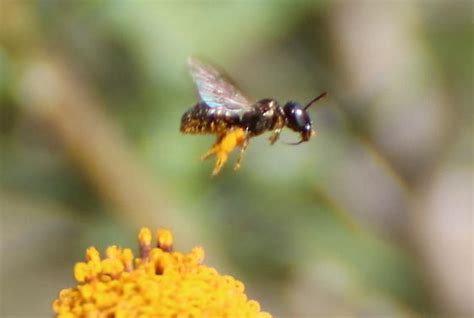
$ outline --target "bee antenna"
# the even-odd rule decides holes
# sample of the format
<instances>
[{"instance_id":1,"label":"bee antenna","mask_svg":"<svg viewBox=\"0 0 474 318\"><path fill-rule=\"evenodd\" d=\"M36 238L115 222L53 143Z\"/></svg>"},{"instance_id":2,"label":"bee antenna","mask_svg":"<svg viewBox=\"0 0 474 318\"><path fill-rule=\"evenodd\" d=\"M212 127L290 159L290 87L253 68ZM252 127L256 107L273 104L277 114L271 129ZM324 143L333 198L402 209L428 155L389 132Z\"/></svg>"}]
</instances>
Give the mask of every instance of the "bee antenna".
<instances>
[{"instance_id":1,"label":"bee antenna","mask_svg":"<svg viewBox=\"0 0 474 318\"><path fill-rule=\"evenodd\" d=\"M311 105L320 99L327 95L327 92L324 92L309 102L304 108L304 110L308 109Z\"/></svg>"},{"instance_id":2,"label":"bee antenna","mask_svg":"<svg viewBox=\"0 0 474 318\"><path fill-rule=\"evenodd\" d=\"M303 141L304 143L304 139L302 139L298 142L292 143L284 142L288 145L298 145L302 143Z\"/></svg>"}]
</instances>

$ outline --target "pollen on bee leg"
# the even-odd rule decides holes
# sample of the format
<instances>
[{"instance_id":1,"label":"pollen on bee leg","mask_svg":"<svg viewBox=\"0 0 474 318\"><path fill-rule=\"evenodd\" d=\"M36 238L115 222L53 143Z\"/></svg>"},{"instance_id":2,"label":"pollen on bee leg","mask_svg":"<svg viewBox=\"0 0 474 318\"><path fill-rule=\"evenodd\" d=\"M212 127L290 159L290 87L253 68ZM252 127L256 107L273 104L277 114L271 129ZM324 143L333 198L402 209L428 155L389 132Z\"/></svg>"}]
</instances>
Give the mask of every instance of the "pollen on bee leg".
<instances>
[{"instance_id":1,"label":"pollen on bee leg","mask_svg":"<svg viewBox=\"0 0 474 318\"><path fill-rule=\"evenodd\" d=\"M208 151L202 157L201 155L201 160L205 160L210 158L212 155L216 154L216 153L218 149L218 144L220 140L220 138L218 138L218 139Z\"/></svg>"},{"instance_id":2,"label":"pollen on bee leg","mask_svg":"<svg viewBox=\"0 0 474 318\"><path fill-rule=\"evenodd\" d=\"M247 137L245 131L241 128L237 128L225 133L224 135L219 136L216 142L211 148L202 158L203 160L208 158L214 154L217 158L212 175L217 175L225 163L228 159L228 155L238 146L242 145L245 141Z\"/></svg>"},{"instance_id":3,"label":"pollen on bee leg","mask_svg":"<svg viewBox=\"0 0 474 318\"><path fill-rule=\"evenodd\" d=\"M212 176L214 176L218 174L225 163L228 159L228 153L222 151L216 153L216 157L217 157L216 161L212 174Z\"/></svg>"},{"instance_id":4,"label":"pollen on bee leg","mask_svg":"<svg viewBox=\"0 0 474 318\"><path fill-rule=\"evenodd\" d=\"M246 151L248 144L248 140L246 137L243 142L242 142L240 146L241 146L241 150L239 154L238 158L234 166L234 170L236 171L240 169L241 163L243 159L245 151Z\"/></svg>"}]
</instances>

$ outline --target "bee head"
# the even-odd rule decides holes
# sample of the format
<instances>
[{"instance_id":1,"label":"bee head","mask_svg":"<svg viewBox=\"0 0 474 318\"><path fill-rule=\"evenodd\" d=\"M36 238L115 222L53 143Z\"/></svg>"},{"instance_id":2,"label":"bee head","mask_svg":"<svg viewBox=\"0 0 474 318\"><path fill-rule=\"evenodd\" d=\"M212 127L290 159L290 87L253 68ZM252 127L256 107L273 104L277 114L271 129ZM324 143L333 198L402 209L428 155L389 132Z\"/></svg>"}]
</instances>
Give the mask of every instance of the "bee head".
<instances>
[{"instance_id":1,"label":"bee head","mask_svg":"<svg viewBox=\"0 0 474 318\"><path fill-rule=\"evenodd\" d=\"M283 108L283 111L285 115L286 122L286 126L296 132L300 133L301 139L296 145L309 140L314 133L312 126L312 122L308 113L307 110L310 106L318 100L326 95L326 93L322 93L311 101L305 106L293 101L290 101L285 104Z\"/></svg>"},{"instance_id":2,"label":"bee head","mask_svg":"<svg viewBox=\"0 0 474 318\"><path fill-rule=\"evenodd\" d=\"M286 126L292 130L301 134L301 141L299 142L307 141L310 139L313 133L312 126L312 122L308 113L304 107L300 104L296 102L290 101L284 105L283 110L285 116L286 122Z\"/></svg>"}]
</instances>

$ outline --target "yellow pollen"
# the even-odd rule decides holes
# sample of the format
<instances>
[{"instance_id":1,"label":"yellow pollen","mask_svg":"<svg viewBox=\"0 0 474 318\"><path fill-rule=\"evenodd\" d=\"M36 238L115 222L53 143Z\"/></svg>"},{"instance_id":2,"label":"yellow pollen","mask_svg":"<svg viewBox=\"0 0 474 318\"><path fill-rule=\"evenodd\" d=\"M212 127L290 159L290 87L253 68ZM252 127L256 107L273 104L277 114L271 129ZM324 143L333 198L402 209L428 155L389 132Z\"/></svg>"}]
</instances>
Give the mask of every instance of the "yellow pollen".
<instances>
[{"instance_id":1,"label":"yellow pollen","mask_svg":"<svg viewBox=\"0 0 474 318\"><path fill-rule=\"evenodd\" d=\"M91 261L95 261L100 260L100 254L98 250L94 247L89 247L86 251L86 256L87 260Z\"/></svg>"},{"instance_id":2,"label":"yellow pollen","mask_svg":"<svg viewBox=\"0 0 474 318\"><path fill-rule=\"evenodd\" d=\"M229 154L237 147L243 145L247 137L245 131L241 128L236 128L218 137L217 141L213 145L209 151L201 158L204 160L209 158L213 155L215 155L217 159L212 174L213 176L218 174L228 159Z\"/></svg>"},{"instance_id":3,"label":"yellow pollen","mask_svg":"<svg viewBox=\"0 0 474 318\"><path fill-rule=\"evenodd\" d=\"M138 239L139 238L140 245L149 245L151 244L152 236L151 231L147 228L142 228L139 233Z\"/></svg>"},{"instance_id":4,"label":"yellow pollen","mask_svg":"<svg viewBox=\"0 0 474 318\"><path fill-rule=\"evenodd\" d=\"M259 302L248 299L244 292L245 288L243 283L228 275L221 275L214 268L202 265L205 254L203 247L194 247L190 253L170 252L174 237L170 230L158 230L157 235L157 247L151 248L151 231L144 227L139 234L140 253L146 250L146 255L134 258L131 249L111 246L106 249L105 258L101 259L99 252L93 246L86 251L86 262L80 262L75 265L74 276L78 284L75 288L62 289L52 306L57 317L161 317L165 318L178 317L230 317L271 318L270 314L261 311Z\"/></svg>"},{"instance_id":5,"label":"yellow pollen","mask_svg":"<svg viewBox=\"0 0 474 318\"><path fill-rule=\"evenodd\" d=\"M161 229L157 231L157 237L158 247L165 251L171 251L173 243L173 237L171 231L166 229Z\"/></svg>"}]
</instances>

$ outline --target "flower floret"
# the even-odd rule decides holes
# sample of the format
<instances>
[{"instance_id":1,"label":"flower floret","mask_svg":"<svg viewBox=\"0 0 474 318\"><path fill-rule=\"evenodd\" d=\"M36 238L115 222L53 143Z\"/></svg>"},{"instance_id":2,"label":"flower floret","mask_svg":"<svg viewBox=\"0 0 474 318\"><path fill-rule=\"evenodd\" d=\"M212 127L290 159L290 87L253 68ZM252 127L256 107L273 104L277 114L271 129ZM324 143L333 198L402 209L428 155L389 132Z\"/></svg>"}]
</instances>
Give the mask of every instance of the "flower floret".
<instances>
[{"instance_id":1,"label":"flower floret","mask_svg":"<svg viewBox=\"0 0 474 318\"><path fill-rule=\"evenodd\" d=\"M105 258L101 259L98 250L92 247L86 250L86 262L80 262L75 265L74 276L78 283L77 287L62 290L52 306L58 317L87 317L92 316L139 317L251 317L268 318L272 316L260 310L260 304L253 300L249 300L244 293L245 288L243 283L228 275L221 275L213 268L202 264L205 253L203 247L196 247L189 253L172 252L173 238L170 230L158 230L156 247L152 247L151 242L152 238L150 229L142 228L139 234L139 242L140 256L135 258L130 249L111 246L106 249Z\"/></svg>"}]
</instances>

